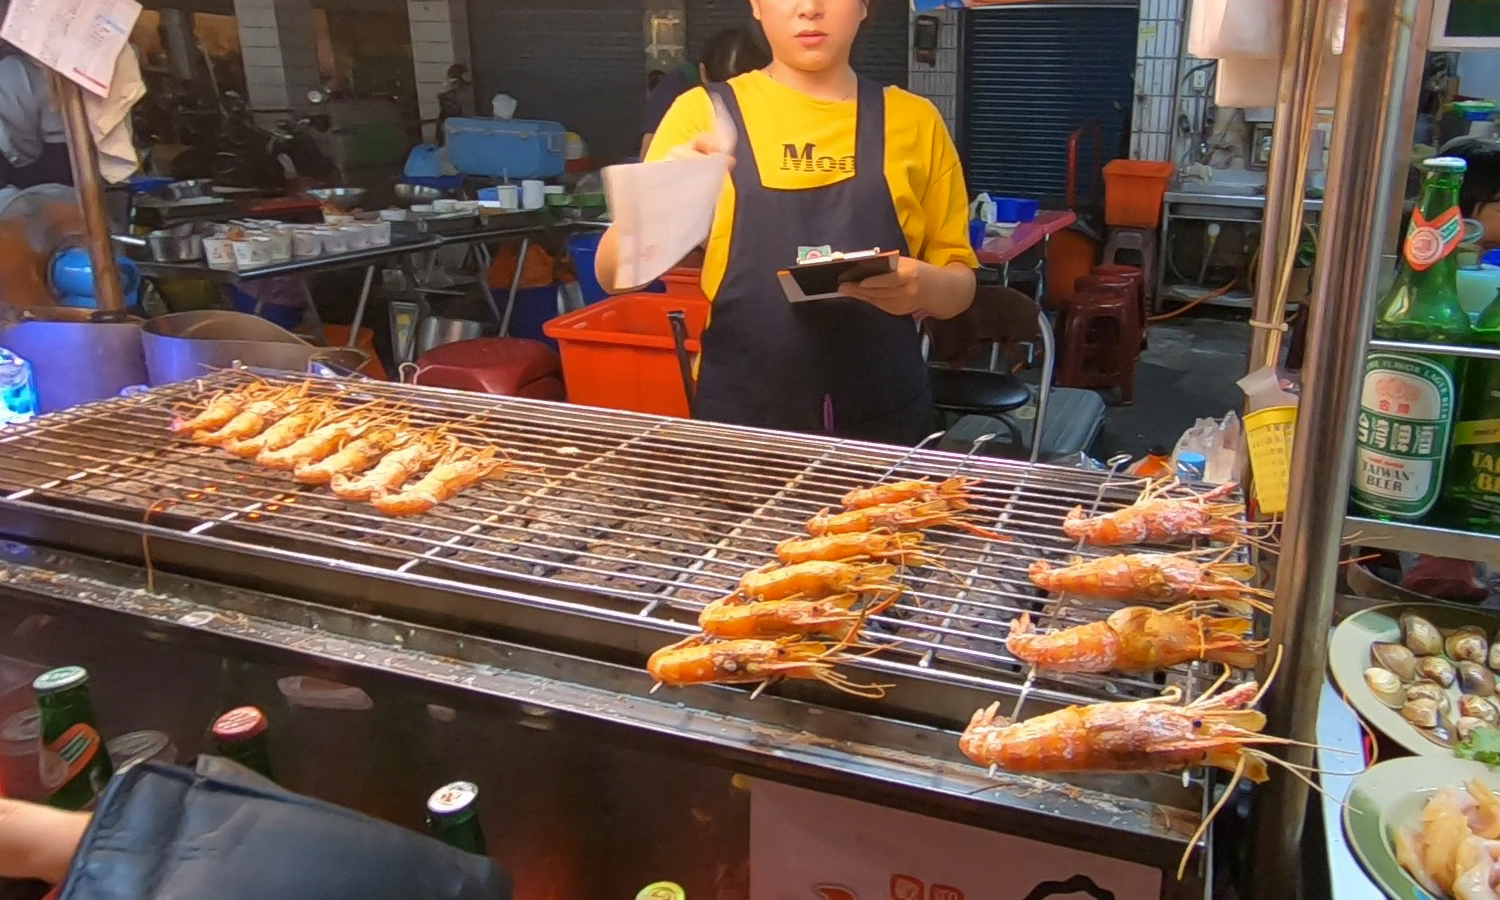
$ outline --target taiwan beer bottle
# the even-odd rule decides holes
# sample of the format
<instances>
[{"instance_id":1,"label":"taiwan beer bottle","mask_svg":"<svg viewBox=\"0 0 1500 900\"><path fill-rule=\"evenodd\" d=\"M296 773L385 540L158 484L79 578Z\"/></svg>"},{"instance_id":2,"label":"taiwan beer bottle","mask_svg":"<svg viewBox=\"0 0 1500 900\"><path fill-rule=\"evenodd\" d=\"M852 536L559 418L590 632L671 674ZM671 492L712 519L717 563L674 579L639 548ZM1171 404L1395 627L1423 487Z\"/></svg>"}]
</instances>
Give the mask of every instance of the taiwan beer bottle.
<instances>
[{"instance_id":1,"label":"taiwan beer bottle","mask_svg":"<svg viewBox=\"0 0 1500 900\"><path fill-rule=\"evenodd\" d=\"M1361 389L1351 500L1361 512L1388 520L1418 520L1432 511L1439 499L1456 410L1459 358L1441 353L1407 353L1374 350L1367 357ZM1464 231L1457 198L1467 164L1457 158L1437 157L1422 162L1424 187L1403 245L1404 269L1377 310L1374 331L1376 338L1436 344L1462 344L1470 341L1470 323L1458 300L1456 253Z\"/></svg>"},{"instance_id":2,"label":"taiwan beer bottle","mask_svg":"<svg viewBox=\"0 0 1500 900\"><path fill-rule=\"evenodd\" d=\"M89 693L87 671L77 666L68 666L43 673L32 683L41 715L42 779L48 790L47 804L69 810L84 810L92 805L113 774L113 767L96 724Z\"/></svg>"},{"instance_id":3,"label":"taiwan beer bottle","mask_svg":"<svg viewBox=\"0 0 1500 900\"><path fill-rule=\"evenodd\" d=\"M216 753L245 767L268 779L274 781L267 743L268 718L262 710L252 705L233 709L220 716L212 725L211 733Z\"/></svg>"},{"instance_id":4,"label":"taiwan beer bottle","mask_svg":"<svg viewBox=\"0 0 1500 900\"><path fill-rule=\"evenodd\" d=\"M478 790L476 785L470 782L459 781L444 786L433 793L427 802L427 822L430 832L433 836L458 849L480 855L487 855L485 843L478 814Z\"/></svg>"},{"instance_id":5,"label":"taiwan beer bottle","mask_svg":"<svg viewBox=\"0 0 1500 900\"><path fill-rule=\"evenodd\" d=\"M1445 505L1456 523L1490 533L1500 533L1500 360L1468 359L1460 389L1452 452L1445 481ZM1500 350L1500 291L1497 296L1481 314L1474 328L1473 344Z\"/></svg>"}]
</instances>

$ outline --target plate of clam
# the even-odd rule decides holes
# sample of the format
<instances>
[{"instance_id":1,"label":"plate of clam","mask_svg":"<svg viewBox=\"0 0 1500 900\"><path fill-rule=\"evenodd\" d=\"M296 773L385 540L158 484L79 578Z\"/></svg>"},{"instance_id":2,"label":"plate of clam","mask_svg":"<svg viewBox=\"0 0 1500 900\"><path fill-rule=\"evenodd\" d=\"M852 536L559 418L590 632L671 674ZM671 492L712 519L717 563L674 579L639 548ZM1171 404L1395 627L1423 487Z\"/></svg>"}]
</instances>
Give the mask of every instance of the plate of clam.
<instances>
[{"instance_id":1,"label":"plate of clam","mask_svg":"<svg viewBox=\"0 0 1500 900\"><path fill-rule=\"evenodd\" d=\"M1500 617L1471 608L1440 604L1387 604L1363 610L1345 619L1333 633L1329 653L1331 674L1350 704L1372 727L1417 755L1450 756L1455 746L1479 728L1500 726L1500 698L1497 694L1497 677L1500 667Z\"/></svg>"}]
</instances>

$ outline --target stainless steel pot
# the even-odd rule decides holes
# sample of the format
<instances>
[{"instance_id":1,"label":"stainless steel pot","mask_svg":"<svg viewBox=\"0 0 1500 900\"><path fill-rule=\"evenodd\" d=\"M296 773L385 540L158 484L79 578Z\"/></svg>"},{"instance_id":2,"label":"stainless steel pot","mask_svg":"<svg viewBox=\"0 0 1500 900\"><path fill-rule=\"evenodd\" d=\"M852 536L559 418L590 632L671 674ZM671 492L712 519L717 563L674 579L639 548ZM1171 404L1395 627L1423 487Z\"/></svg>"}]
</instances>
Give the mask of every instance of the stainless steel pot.
<instances>
[{"instance_id":1,"label":"stainless steel pot","mask_svg":"<svg viewBox=\"0 0 1500 900\"><path fill-rule=\"evenodd\" d=\"M306 373L313 362L335 362L338 367L356 371L369 361L364 352L351 348L317 348L282 328L256 316L234 312L210 310L176 313L151 319L142 327L141 338L150 384L159 385L193 379L214 369L229 368L237 363L259 368ZM357 357L359 365L351 364Z\"/></svg>"},{"instance_id":2,"label":"stainless steel pot","mask_svg":"<svg viewBox=\"0 0 1500 900\"><path fill-rule=\"evenodd\" d=\"M195 261L203 257L203 240L200 234L189 232L184 234L175 229L151 231L146 237L147 247L153 260L162 263L179 263Z\"/></svg>"},{"instance_id":3,"label":"stainless steel pot","mask_svg":"<svg viewBox=\"0 0 1500 900\"><path fill-rule=\"evenodd\" d=\"M436 347L450 343L483 337L484 324L473 320L427 316L421 320L418 327L417 344L418 356Z\"/></svg>"},{"instance_id":4,"label":"stainless steel pot","mask_svg":"<svg viewBox=\"0 0 1500 900\"><path fill-rule=\"evenodd\" d=\"M19 319L0 328L0 344L31 363L40 413L49 413L117 395L123 388L147 382L147 370L142 348L141 319L130 317L95 322L93 310L64 308L24 309Z\"/></svg>"}]
</instances>

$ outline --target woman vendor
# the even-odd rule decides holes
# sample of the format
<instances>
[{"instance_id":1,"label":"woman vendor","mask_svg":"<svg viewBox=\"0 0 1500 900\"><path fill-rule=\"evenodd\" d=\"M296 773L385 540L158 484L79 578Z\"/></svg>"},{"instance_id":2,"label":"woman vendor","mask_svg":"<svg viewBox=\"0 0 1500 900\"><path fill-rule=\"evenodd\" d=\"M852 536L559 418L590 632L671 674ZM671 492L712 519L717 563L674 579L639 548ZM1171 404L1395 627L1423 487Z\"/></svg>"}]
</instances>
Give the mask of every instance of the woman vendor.
<instances>
[{"instance_id":1,"label":"woman vendor","mask_svg":"<svg viewBox=\"0 0 1500 900\"><path fill-rule=\"evenodd\" d=\"M698 375L696 415L707 420L912 445L933 431L935 416L916 323L917 313L948 319L965 311L974 299L976 259L968 239L968 196L956 150L938 110L924 98L857 78L849 63L852 44L873 0L748 0L771 48L772 60L766 68L683 94L664 117L647 156L647 162L720 151L711 94L722 101L737 131L734 168L722 191L707 244L701 286L713 303ZM875 250L901 252L896 271L844 286L846 298L789 303L776 274L819 252ZM636 286L617 284L615 234L605 233L595 267L601 284L623 291Z\"/></svg>"}]
</instances>

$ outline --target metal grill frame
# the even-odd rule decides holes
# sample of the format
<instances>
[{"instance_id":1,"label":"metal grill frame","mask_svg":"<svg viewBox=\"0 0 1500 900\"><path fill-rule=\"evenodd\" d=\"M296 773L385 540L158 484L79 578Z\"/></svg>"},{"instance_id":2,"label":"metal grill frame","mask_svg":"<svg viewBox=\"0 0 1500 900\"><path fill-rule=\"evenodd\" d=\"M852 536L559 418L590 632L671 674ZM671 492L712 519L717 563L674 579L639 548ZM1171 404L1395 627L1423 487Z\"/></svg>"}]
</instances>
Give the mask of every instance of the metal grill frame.
<instances>
[{"instance_id":1,"label":"metal grill frame","mask_svg":"<svg viewBox=\"0 0 1500 900\"><path fill-rule=\"evenodd\" d=\"M1115 676L1044 676L1017 663L1003 650L1004 621L1025 609L1045 624L1093 621L1115 607L1026 593L1025 565L1038 555L1055 559L1078 551L1056 527L1071 505L1111 509L1131 502L1141 486L1099 473L812 437L410 386L311 379L314 393L343 393L351 405L377 398L412 406L419 425L460 419L486 429L529 471L472 489L427 517L396 521L214 450L186 445L166 433L170 409L244 381L245 372L229 372L52 416L0 436L0 531L21 539L138 564L147 557L159 568L254 590L277 591L347 608L519 640L535 647L637 666L657 647L691 632L703 599L684 596L683 587L700 576L725 593L747 564L736 560L733 576L709 571L753 536L763 560L776 539L795 536L801 521L851 488L890 477L968 475L984 479L978 492L986 522L1019 539L1004 545L944 535L945 562L964 582L954 586L949 573L913 572L922 606L882 618L869 633L894 635L901 645L854 665L895 687L884 701L852 699L815 683L787 682L773 688L779 695L928 727L960 729L972 711L1001 695L1033 714L1065 704L1151 696L1163 683ZM561 582L558 573L590 574L575 561L626 563L631 549L598 553L599 540L542 571L504 573L438 555L480 545L522 506L555 524L580 508L557 506L563 491L579 487L598 494L598 509L607 509L623 488L644 491L665 521L716 512L683 500L693 479L705 480L740 504L718 510L717 539L697 541L691 564L657 566L671 577L645 576L658 590ZM81 491L116 487L121 477L162 485L182 465L189 483L170 482L176 506L144 520L145 504L85 498ZM1201 806L1176 779L1150 777L1142 792L1185 810ZM1167 674L1191 694L1219 673L1217 665L1193 664ZM383 549L364 539L374 534L403 536L426 549ZM354 539L331 536L315 512L364 530ZM526 546L555 551L556 542L589 538L550 531ZM621 540L651 536L615 526L623 517L591 531ZM538 564L538 558L490 553L494 560Z\"/></svg>"}]
</instances>

